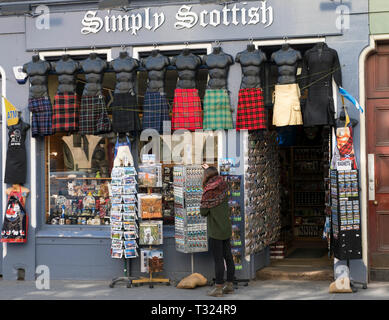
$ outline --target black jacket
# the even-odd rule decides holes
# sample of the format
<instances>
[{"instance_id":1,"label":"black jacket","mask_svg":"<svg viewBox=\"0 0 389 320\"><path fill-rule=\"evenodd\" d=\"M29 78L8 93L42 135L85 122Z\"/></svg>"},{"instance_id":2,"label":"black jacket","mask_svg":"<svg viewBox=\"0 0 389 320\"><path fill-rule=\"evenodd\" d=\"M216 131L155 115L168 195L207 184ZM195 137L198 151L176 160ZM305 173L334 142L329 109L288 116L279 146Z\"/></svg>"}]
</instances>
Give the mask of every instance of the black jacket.
<instances>
[{"instance_id":1,"label":"black jacket","mask_svg":"<svg viewBox=\"0 0 389 320\"><path fill-rule=\"evenodd\" d=\"M334 125L334 106L332 84L332 76L338 86L342 86L342 79L341 68L337 52L333 49L328 47L325 43L320 43L306 52L303 59L303 68L301 78L301 90L308 89L308 97L305 104L302 109L304 126L325 125ZM322 49L321 56L319 50L322 45Z\"/></svg>"}]
</instances>

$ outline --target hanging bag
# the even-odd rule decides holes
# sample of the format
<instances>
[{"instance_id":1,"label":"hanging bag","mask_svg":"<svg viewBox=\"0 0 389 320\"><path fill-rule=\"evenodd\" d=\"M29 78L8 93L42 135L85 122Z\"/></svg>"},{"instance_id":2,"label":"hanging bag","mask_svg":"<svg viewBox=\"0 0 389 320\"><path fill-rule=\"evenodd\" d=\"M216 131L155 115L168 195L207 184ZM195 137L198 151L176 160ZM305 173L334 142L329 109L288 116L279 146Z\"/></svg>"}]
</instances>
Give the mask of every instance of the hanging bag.
<instances>
[{"instance_id":1,"label":"hanging bag","mask_svg":"<svg viewBox=\"0 0 389 320\"><path fill-rule=\"evenodd\" d=\"M131 145L130 141L126 135L126 142L119 142L119 137L117 137L117 140L115 146L115 152L114 157L115 155L114 163L114 167L118 167L123 166L127 167L130 166L134 166L134 161L131 152Z\"/></svg>"}]
</instances>

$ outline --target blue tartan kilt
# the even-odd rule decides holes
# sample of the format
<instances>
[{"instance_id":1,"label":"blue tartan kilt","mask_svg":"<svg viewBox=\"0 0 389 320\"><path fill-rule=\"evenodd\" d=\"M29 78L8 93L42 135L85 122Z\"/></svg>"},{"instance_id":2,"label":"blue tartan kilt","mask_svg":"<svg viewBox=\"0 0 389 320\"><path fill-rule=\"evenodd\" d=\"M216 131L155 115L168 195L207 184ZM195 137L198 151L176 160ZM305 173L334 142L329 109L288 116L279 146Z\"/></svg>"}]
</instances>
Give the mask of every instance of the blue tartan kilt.
<instances>
[{"instance_id":1,"label":"blue tartan kilt","mask_svg":"<svg viewBox=\"0 0 389 320\"><path fill-rule=\"evenodd\" d=\"M146 92L144 100L143 113L142 128L143 130L151 128L157 130L159 133L163 133L163 121L170 121L169 114L169 106L166 97L165 93L155 92Z\"/></svg>"}]
</instances>

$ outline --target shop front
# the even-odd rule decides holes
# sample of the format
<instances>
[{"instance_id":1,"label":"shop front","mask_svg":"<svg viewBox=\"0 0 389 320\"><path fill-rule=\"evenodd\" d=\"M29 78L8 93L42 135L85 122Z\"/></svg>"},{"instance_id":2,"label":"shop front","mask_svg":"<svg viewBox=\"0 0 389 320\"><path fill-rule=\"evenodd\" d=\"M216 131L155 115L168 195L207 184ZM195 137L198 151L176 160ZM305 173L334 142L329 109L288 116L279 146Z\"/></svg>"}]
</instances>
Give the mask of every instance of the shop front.
<instances>
[{"instance_id":1,"label":"shop front","mask_svg":"<svg viewBox=\"0 0 389 320\"><path fill-rule=\"evenodd\" d=\"M15 279L24 271L26 279L35 279L37 266L49 266L51 279L110 279L123 275L123 258L117 259L113 253L112 215L116 192L118 143L131 144L132 166L137 169L138 187L137 201L144 196L158 196L160 242L153 248L163 251L163 276L176 281L194 271L210 279L214 276L213 259L199 237L192 246L181 247L179 221L186 223L188 208L178 206L181 174L193 182L203 163L217 166L230 185L230 209L234 214L232 243L237 280L254 279L256 271L270 264L271 246L280 241L299 248L320 248L327 254L328 244L322 237L325 220L331 161L336 138L326 119L315 122L304 114L286 123L281 115L276 122L272 117L283 113L274 109L273 93L276 85L284 85L288 101L294 97L306 99L315 81L325 86L337 119L343 107L338 90L340 85L358 99L358 66L360 53L368 44L367 15L347 15L350 26L339 23L342 17L337 5L330 1L311 1L302 5L300 1L252 1L223 5L215 4L151 5L127 10L97 10L97 4L49 5L44 13L35 17L8 16L0 18L1 28L0 41L2 47L12 49L13 54L0 53L8 99L20 110L22 119L31 125L25 143L27 158L25 188L29 189L25 207L29 217L26 243L3 243L2 272L4 279ZM196 122L193 109L191 118L181 122L174 117L179 88L196 88L196 95L190 101L201 110L209 96L215 74L226 83L227 94L232 110L232 129L227 123L219 130L206 130L205 117ZM43 87L47 88L49 105L66 108L70 100L59 102L58 93L73 91L71 104L83 110L88 105L83 97L92 92L98 99L90 103L95 110L98 105L97 130L85 119L52 122L41 127L35 124L37 115L27 109L28 99ZM263 114L256 127L249 127L238 111L238 105L242 105L242 88L250 88L253 67L261 87ZM324 77L315 78L304 63L308 53L319 49L332 54L334 63ZM353 279L365 282L367 276L366 249L363 237L360 257L348 261ZM363 166L360 145L361 123L352 128L357 169ZM143 251L140 245L137 258L128 260L132 276L144 275L141 263ZM121 92L133 92L131 105L130 109L114 111ZM2 127L3 173L6 166L8 135L4 120ZM37 75L48 80L42 84L31 67L36 61L51 67ZM21 66L29 78L25 84L17 83L13 68ZM367 12L367 5L361 0L352 2L351 12ZM346 104L349 117L359 122L360 114L354 106ZM12 183L3 183L3 209L7 202L6 189L12 188ZM225 59L212 66L211 54L222 54ZM244 59L253 47L257 57L250 62ZM283 50L290 52L287 61L278 58ZM150 95L150 86L157 86L158 98ZM132 124L128 129L117 129L125 121ZM335 259L334 267L348 262L343 259ZM282 78L285 71L290 77L292 67L293 80ZM181 56L191 57L184 64L180 65ZM123 70L119 59L127 61ZM366 204L362 198L358 211ZM190 201L197 197L192 191ZM151 109L157 104L161 109ZM73 70L68 69L71 60ZM364 225L362 214L362 238Z\"/></svg>"}]
</instances>

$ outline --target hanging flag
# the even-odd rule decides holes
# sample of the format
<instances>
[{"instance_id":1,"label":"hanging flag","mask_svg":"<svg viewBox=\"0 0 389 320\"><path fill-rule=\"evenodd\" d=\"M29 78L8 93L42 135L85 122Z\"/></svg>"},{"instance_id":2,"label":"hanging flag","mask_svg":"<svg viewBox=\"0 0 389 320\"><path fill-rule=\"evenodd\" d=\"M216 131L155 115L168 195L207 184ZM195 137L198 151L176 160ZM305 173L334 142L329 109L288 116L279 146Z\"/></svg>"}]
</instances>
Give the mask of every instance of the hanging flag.
<instances>
[{"instance_id":1,"label":"hanging flag","mask_svg":"<svg viewBox=\"0 0 389 320\"><path fill-rule=\"evenodd\" d=\"M362 113L363 113L363 109L357 100L347 92L344 88L340 87L339 86L339 91L342 96L343 96L348 100Z\"/></svg>"},{"instance_id":2,"label":"hanging flag","mask_svg":"<svg viewBox=\"0 0 389 320\"><path fill-rule=\"evenodd\" d=\"M6 115L7 113L7 126L10 126L15 125L19 122L18 111L3 95L3 97L5 105Z\"/></svg>"}]
</instances>

